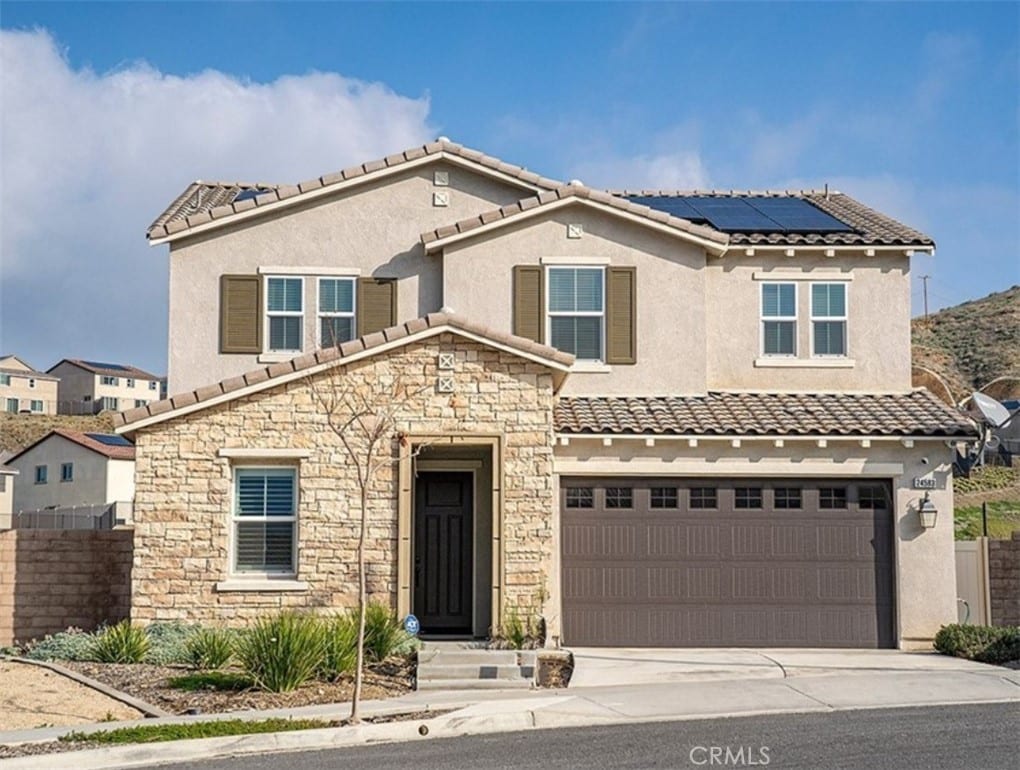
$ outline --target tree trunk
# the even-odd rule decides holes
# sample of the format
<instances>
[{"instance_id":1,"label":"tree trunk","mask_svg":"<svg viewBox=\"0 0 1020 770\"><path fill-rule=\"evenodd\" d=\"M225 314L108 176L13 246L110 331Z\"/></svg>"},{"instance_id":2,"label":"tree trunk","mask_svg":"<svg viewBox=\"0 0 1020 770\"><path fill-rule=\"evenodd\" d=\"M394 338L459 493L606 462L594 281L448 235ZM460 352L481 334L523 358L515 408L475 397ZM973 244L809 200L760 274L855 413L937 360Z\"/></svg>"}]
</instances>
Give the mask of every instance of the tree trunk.
<instances>
[{"instance_id":1,"label":"tree trunk","mask_svg":"<svg viewBox=\"0 0 1020 770\"><path fill-rule=\"evenodd\" d=\"M359 710L363 679L366 620L367 598L367 589L365 557L365 546L368 514L367 509L368 489L369 479L364 479L360 489L361 512L361 520L357 554L358 582L359 590L358 597L359 625L355 681L352 702L350 722L357 724L360 720Z\"/></svg>"}]
</instances>

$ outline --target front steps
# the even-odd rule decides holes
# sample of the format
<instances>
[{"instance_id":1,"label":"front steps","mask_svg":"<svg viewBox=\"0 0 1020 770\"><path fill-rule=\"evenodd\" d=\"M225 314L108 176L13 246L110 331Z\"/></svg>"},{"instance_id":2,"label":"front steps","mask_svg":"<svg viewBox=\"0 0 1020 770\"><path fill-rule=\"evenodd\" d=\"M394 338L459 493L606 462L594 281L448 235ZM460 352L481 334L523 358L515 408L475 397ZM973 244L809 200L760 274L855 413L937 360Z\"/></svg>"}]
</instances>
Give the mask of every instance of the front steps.
<instances>
[{"instance_id":1,"label":"front steps","mask_svg":"<svg viewBox=\"0 0 1020 770\"><path fill-rule=\"evenodd\" d=\"M469 643L451 642L424 642L418 652L416 690L428 690L529 689L534 685L538 653L534 651L499 650L480 648Z\"/></svg>"}]
</instances>

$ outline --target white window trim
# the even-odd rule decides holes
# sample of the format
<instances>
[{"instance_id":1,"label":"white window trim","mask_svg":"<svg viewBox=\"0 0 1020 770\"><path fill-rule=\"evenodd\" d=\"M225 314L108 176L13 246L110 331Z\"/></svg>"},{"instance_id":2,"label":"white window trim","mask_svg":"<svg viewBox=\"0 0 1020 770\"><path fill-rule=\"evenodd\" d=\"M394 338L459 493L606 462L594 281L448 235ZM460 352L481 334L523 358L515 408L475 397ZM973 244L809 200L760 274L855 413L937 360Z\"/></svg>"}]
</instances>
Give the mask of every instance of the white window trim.
<instances>
[{"instance_id":1,"label":"white window trim","mask_svg":"<svg viewBox=\"0 0 1020 770\"><path fill-rule=\"evenodd\" d=\"M353 339L358 338L357 319L357 275L326 275L316 277L316 327L315 331L318 348L332 347L334 343L327 343L321 336L322 326L321 322L323 318L352 318ZM321 312L321 285L324 280L334 281L341 280L349 280L352 284L352 312Z\"/></svg>"},{"instance_id":2,"label":"white window trim","mask_svg":"<svg viewBox=\"0 0 1020 770\"><path fill-rule=\"evenodd\" d=\"M119 381L119 377L107 375L101 375L100 385L106 386L119 387L120 383Z\"/></svg>"},{"instance_id":3,"label":"white window trim","mask_svg":"<svg viewBox=\"0 0 1020 770\"><path fill-rule=\"evenodd\" d=\"M258 274L274 277L315 276L359 277L362 273L361 268L351 267L298 266L260 266L257 270Z\"/></svg>"},{"instance_id":4,"label":"white window trim","mask_svg":"<svg viewBox=\"0 0 1020 770\"><path fill-rule=\"evenodd\" d=\"M849 287L845 284L833 281L815 281L810 284L811 291L809 293L810 353L810 358L816 360L843 360L849 358L850 345L849 328ZM813 304L813 287L817 285L842 285L844 293L844 314L840 316L815 316ZM843 354L816 354L814 342L816 321L821 322L842 322L844 326Z\"/></svg>"},{"instance_id":5,"label":"white window trim","mask_svg":"<svg viewBox=\"0 0 1020 770\"><path fill-rule=\"evenodd\" d=\"M600 357L596 359L577 359L573 367L575 371L582 371L585 366L606 366L606 266L587 259L583 264L579 263L566 265L544 265L544 278L545 338L550 346L552 345L552 317L597 317L601 319L600 338ZM559 269L590 269L600 271L602 283L602 311L551 311L549 298L550 284L550 272ZM582 368L575 368L580 363Z\"/></svg>"},{"instance_id":6,"label":"white window trim","mask_svg":"<svg viewBox=\"0 0 1020 770\"><path fill-rule=\"evenodd\" d=\"M298 573L298 561L300 486L300 467L295 464L251 464L238 464L231 467L231 493L229 503L230 524L229 537L229 550L227 570L228 580L222 584L247 583L255 584L276 581L295 581ZM253 522L257 517L239 517L236 512L237 471L261 471L287 469L294 471L294 512L292 516L266 516L258 517L257 521L267 523L293 523L292 558L292 570L285 572L255 571L240 571L236 569L237 524L244 521ZM279 588L255 590L288 590ZM226 590L239 590L236 586Z\"/></svg>"},{"instance_id":7,"label":"white window trim","mask_svg":"<svg viewBox=\"0 0 1020 770\"><path fill-rule=\"evenodd\" d=\"M797 283L790 281L774 280L772 281L764 282L759 285L759 360L783 360L792 361L797 359L799 351L799 330L798 311L799 295ZM794 316L764 316L764 291L766 287L771 285L781 286L786 285L792 285L794 293ZM794 326L794 350L792 354L782 353L766 353L765 348L765 322L792 322Z\"/></svg>"},{"instance_id":8,"label":"white window trim","mask_svg":"<svg viewBox=\"0 0 1020 770\"><path fill-rule=\"evenodd\" d=\"M301 275L273 274L265 274L263 292L264 296L263 311L266 321L264 339L264 354L272 355L301 353L304 349L305 325L305 277ZM286 280L300 280L301 311L274 311L270 312L268 307L269 293L268 287L270 280L276 278ZM301 319L301 327L299 335L299 347L295 349L284 349L276 350L271 348L271 321L272 317L297 317ZM289 360L292 355L285 358L276 360Z\"/></svg>"},{"instance_id":9,"label":"white window trim","mask_svg":"<svg viewBox=\"0 0 1020 770\"><path fill-rule=\"evenodd\" d=\"M39 399L31 399L29 406L31 412L37 413L41 413L45 411L44 401ZM38 403L38 408L35 407Z\"/></svg>"}]
</instances>

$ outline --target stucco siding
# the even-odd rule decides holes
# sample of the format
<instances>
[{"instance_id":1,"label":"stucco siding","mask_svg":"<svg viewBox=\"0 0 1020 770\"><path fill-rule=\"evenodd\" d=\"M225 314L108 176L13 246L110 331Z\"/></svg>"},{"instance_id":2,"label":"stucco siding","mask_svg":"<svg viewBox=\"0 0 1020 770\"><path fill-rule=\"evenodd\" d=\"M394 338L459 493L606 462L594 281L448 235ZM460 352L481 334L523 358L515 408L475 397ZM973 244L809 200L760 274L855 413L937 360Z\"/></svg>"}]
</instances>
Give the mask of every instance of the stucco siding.
<instances>
[{"instance_id":1,"label":"stucco siding","mask_svg":"<svg viewBox=\"0 0 1020 770\"><path fill-rule=\"evenodd\" d=\"M108 502L106 474L107 458L60 436L53 436L15 459L9 465L19 471L14 493L14 512L34 510L50 506L62 507L84 505L94 505ZM47 483L35 484L35 467L41 465L47 466ZM65 463L73 463L73 481L61 481L61 466Z\"/></svg>"},{"instance_id":2,"label":"stucco siding","mask_svg":"<svg viewBox=\"0 0 1020 770\"><path fill-rule=\"evenodd\" d=\"M578 205L546 214L446 248L443 255L446 304L459 314L502 331L513 329L513 266L540 263L543 258L608 260L612 266L636 267L636 332L637 364L608 366L605 372L591 373L577 370L568 379L563 394L580 395L701 393L705 390L706 375L704 250L674 237ZM580 239L567 238L567 224L581 224L584 233Z\"/></svg>"},{"instance_id":3,"label":"stucco siding","mask_svg":"<svg viewBox=\"0 0 1020 770\"><path fill-rule=\"evenodd\" d=\"M205 235L197 235L173 245L170 253L169 391L173 393L191 389L250 370L258 365L257 355L220 355L218 346L219 316L219 278L225 274L253 274L266 266L307 267L311 276L316 268L354 268L364 276L398 279L397 321L409 320L439 310L443 303L441 261L423 256L420 233L517 200L529 191L446 163L436 162L304 204L254 218ZM304 349L315 348L315 280L305 280ZM449 186L435 186L436 171L448 173ZM434 206L434 194L448 195L448 206Z\"/></svg>"}]
</instances>

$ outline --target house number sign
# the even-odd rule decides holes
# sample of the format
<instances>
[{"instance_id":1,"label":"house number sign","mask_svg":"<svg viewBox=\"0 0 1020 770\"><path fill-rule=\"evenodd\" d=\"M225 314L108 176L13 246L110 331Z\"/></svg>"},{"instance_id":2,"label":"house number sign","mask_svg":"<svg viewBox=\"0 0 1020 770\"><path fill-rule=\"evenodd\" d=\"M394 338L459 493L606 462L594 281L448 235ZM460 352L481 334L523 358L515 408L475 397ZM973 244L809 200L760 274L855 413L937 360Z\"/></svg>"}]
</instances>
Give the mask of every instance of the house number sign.
<instances>
[{"instance_id":1,"label":"house number sign","mask_svg":"<svg viewBox=\"0 0 1020 770\"><path fill-rule=\"evenodd\" d=\"M927 490L936 489L936 482L935 478L929 477L915 477L913 480L913 489L923 489Z\"/></svg>"}]
</instances>

